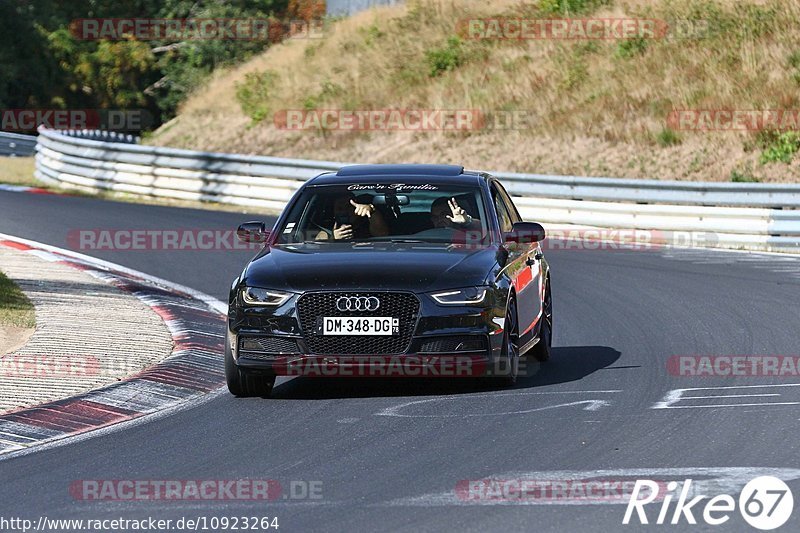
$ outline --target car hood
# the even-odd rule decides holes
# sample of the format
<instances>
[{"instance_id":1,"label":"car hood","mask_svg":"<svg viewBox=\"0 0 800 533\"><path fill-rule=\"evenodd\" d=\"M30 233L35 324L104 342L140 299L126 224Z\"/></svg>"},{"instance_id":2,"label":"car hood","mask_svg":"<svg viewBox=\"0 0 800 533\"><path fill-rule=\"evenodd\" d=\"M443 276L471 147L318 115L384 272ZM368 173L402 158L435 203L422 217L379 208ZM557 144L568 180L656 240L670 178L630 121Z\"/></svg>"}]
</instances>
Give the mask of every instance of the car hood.
<instances>
[{"instance_id":1,"label":"car hood","mask_svg":"<svg viewBox=\"0 0 800 533\"><path fill-rule=\"evenodd\" d=\"M497 261L498 248L494 246L472 249L442 244L352 243L295 244L266 247L244 270L242 282L251 286L297 291L343 289L370 289L426 291L483 284Z\"/></svg>"}]
</instances>

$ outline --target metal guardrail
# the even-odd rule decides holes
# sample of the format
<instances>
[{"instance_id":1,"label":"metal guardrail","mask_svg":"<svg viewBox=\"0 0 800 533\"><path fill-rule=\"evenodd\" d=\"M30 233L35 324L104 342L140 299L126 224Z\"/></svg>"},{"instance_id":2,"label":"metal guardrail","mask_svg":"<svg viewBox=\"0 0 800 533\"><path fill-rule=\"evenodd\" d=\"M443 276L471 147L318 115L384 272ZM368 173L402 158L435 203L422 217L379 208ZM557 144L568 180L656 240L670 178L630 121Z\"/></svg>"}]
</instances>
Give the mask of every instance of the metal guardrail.
<instances>
[{"instance_id":1,"label":"metal guardrail","mask_svg":"<svg viewBox=\"0 0 800 533\"><path fill-rule=\"evenodd\" d=\"M574 225L592 227L710 233L709 245L800 252L800 184L707 183L558 176L496 172L526 218L552 226ZM90 132L62 132L40 129L36 160L36 174L41 180L92 190L102 189L152 196L281 209L303 182L321 172L337 170L347 163L206 152L138 145L126 137L119 143L117 137Z\"/></svg>"},{"instance_id":2,"label":"metal guardrail","mask_svg":"<svg viewBox=\"0 0 800 533\"><path fill-rule=\"evenodd\" d=\"M34 155L37 139L37 137L32 135L25 135L6 132L0 132L0 156L13 157L28 157Z\"/></svg>"},{"instance_id":3,"label":"metal guardrail","mask_svg":"<svg viewBox=\"0 0 800 533\"><path fill-rule=\"evenodd\" d=\"M119 132L100 130L75 130L70 129L60 131L65 135L71 137L83 139L110 142L132 144L138 144L141 139L139 136Z\"/></svg>"},{"instance_id":4,"label":"metal guardrail","mask_svg":"<svg viewBox=\"0 0 800 533\"><path fill-rule=\"evenodd\" d=\"M551 198L600 201L677 204L682 205L762 207L782 209L789 208L800 208L800 184L776 184L713 182L693 182L658 180L642 180L596 177L557 176L495 172L496 176L503 180L509 190L520 195L534 194Z\"/></svg>"}]
</instances>

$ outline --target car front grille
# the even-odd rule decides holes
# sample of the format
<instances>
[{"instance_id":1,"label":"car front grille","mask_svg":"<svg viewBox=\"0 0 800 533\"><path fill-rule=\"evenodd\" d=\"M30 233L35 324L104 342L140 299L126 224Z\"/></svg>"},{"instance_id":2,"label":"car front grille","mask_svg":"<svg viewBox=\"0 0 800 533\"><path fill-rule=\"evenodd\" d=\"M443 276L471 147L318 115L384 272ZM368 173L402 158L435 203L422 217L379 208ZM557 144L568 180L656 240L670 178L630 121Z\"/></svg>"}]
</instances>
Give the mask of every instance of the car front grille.
<instances>
[{"instance_id":1,"label":"car front grille","mask_svg":"<svg viewBox=\"0 0 800 533\"><path fill-rule=\"evenodd\" d=\"M276 354L272 353L252 352L240 352L239 357L245 359L255 360L272 361L277 360L275 359L286 357L285 355Z\"/></svg>"},{"instance_id":2,"label":"car front grille","mask_svg":"<svg viewBox=\"0 0 800 533\"><path fill-rule=\"evenodd\" d=\"M306 293L298 299L297 308L305 342L312 354L339 355L379 355L402 354L408 350L419 313L420 303L415 294L396 292L318 292ZM319 330L319 324L323 317L367 317L369 316L387 316L399 319L399 334L390 336L347 336L331 335L323 336ZM344 297L377 297L380 301L380 307L374 311L338 311L336 305L337 298Z\"/></svg>"},{"instance_id":3,"label":"car front grille","mask_svg":"<svg viewBox=\"0 0 800 533\"><path fill-rule=\"evenodd\" d=\"M299 353L297 341L293 338L274 336L269 337L239 337L239 353L295 354Z\"/></svg>"}]
</instances>

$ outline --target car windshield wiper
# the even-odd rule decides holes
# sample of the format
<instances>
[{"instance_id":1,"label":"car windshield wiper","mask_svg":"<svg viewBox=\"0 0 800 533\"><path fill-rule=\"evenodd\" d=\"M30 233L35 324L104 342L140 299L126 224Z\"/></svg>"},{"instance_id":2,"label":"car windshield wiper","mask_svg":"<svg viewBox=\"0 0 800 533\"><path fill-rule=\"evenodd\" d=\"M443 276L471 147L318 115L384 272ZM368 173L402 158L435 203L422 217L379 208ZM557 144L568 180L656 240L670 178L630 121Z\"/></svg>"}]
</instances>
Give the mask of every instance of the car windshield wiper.
<instances>
[{"instance_id":1,"label":"car windshield wiper","mask_svg":"<svg viewBox=\"0 0 800 533\"><path fill-rule=\"evenodd\" d=\"M428 241L421 240L417 239L405 238L393 238L389 239L374 240L370 242L380 242L401 243L424 243Z\"/></svg>"},{"instance_id":2,"label":"car windshield wiper","mask_svg":"<svg viewBox=\"0 0 800 533\"><path fill-rule=\"evenodd\" d=\"M289 243L292 244L323 244L340 243L361 244L384 243L426 243L432 241L425 241L417 239L403 238L399 238L395 239L347 239L337 240L333 239L329 240L307 240L296 243Z\"/></svg>"}]
</instances>

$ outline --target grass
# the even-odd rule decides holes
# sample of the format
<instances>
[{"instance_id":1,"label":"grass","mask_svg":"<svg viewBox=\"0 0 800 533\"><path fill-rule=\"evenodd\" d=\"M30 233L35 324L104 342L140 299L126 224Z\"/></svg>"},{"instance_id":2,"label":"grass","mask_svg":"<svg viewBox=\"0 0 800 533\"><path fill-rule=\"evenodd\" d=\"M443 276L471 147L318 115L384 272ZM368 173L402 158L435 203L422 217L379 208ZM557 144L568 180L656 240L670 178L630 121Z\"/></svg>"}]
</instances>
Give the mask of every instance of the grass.
<instances>
[{"instance_id":1,"label":"grass","mask_svg":"<svg viewBox=\"0 0 800 533\"><path fill-rule=\"evenodd\" d=\"M2 157L0 160L0 182L15 185L37 187L42 187L42 183L34 177L35 160L34 157Z\"/></svg>"},{"instance_id":2,"label":"grass","mask_svg":"<svg viewBox=\"0 0 800 533\"><path fill-rule=\"evenodd\" d=\"M680 135L673 130L669 128L664 128L657 134L656 140L659 146L664 147L670 146L677 145L681 143L681 139Z\"/></svg>"},{"instance_id":3,"label":"grass","mask_svg":"<svg viewBox=\"0 0 800 533\"><path fill-rule=\"evenodd\" d=\"M751 170L747 169L748 170L732 170L730 177L730 181L736 183L756 183L761 181L753 175Z\"/></svg>"},{"instance_id":4,"label":"grass","mask_svg":"<svg viewBox=\"0 0 800 533\"><path fill-rule=\"evenodd\" d=\"M33 305L30 301L14 282L9 279L6 275L0 272L0 326L13 327L31 328L35 327L35 313Z\"/></svg>"},{"instance_id":5,"label":"grass","mask_svg":"<svg viewBox=\"0 0 800 533\"><path fill-rule=\"evenodd\" d=\"M565 16L580 14L602 5L607 5L611 3L609 0L539 0L539 8L544 14L551 15L567 15Z\"/></svg>"},{"instance_id":6,"label":"grass","mask_svg":"<svg viewBox=\"0 0 800 533\"><path fill-rule=\"evenodd\" d=\"M471 167L560 174L582 173L669 179L729 181L732 170L753 164L761 181L800 181L800 168L787 164L794 154L789 143L763 156L768 165L760 165L761 153L744 149L754 142L755 132L669 130L667 116L671 110L690 109L770 110L800 108L800 25L800 4L781 0L541 0L533 4L512 0L482 1L410 0L402 5L373 9L333 23L324 39L291 39L237 67L216 73L205 87L188 99L169 128L154 133L148 143L197 149L346 161L378 162L429 161L461 163ZM292 131L276 128L269 116L281 109L442 109L523 110L536 118L532 127L509 130L484 130L465 132L412 132ZM601 40L485 40L469 38L462 20L490 17L515 18L587 17L660 19L679 29L659 39ZM645 150L651 157L641 164L629 165ZM699 165L696 153L709 153Z\"/></svg>"}]
</instances>

